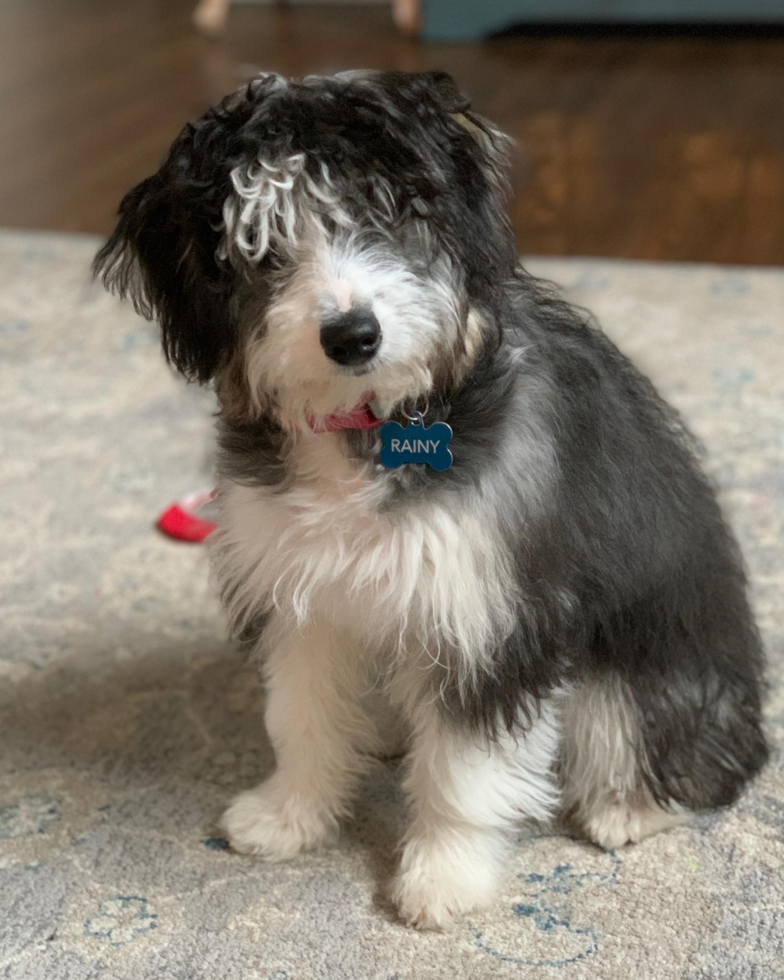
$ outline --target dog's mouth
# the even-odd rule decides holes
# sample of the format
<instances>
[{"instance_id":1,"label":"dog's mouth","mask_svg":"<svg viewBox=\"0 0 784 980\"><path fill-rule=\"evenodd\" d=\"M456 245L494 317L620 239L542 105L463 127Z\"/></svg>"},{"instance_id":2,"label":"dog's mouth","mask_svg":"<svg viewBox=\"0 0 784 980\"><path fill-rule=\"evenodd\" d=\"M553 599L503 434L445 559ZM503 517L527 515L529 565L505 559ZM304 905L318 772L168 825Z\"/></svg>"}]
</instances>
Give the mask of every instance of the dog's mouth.
<instances>
[{"instance_id":1,"label":"dog's mouth","mask_svg":"<svg viewBox=\"0 0 784 980\"><path fill-rule=\"evenodd\" d=\"M370 430L381 424L384 420L378 417L374 409L375 395L371 393L353 408L347 412L328 414L318 419L310 417L309 422L312 431L319 433L334 432L344 430Z\"/></svg>"}]
</instances>

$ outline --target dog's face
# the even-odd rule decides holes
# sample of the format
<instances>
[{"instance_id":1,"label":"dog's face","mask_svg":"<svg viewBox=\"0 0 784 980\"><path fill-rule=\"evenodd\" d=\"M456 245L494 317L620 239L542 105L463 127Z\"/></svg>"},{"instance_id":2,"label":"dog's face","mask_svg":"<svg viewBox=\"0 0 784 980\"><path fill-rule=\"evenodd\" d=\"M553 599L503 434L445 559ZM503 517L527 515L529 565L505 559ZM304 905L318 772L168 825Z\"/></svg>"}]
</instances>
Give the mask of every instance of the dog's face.
<instances>
[{"instance_id":1,"label":"dog's face","mask_svg":"<svg viewBox=\"0 0 784 980\"><path fill-rule=\"evenodd\" d=\"M254 81L180 133L160 171L130 192L122 203L118 228L95 262L107 285L131 296L139 312L160 320L166 354L186 376L204 381L214 377L226 411L244 414L273 411L288 425L351 407L374 392L384 412L459 378L481 343L485 318L516 261L514 242L503 207L506 184L505 137L472 112L448 75L351 72L328 78L312 77L296 82L272 75Z\"/></svg>"}]
</instances>

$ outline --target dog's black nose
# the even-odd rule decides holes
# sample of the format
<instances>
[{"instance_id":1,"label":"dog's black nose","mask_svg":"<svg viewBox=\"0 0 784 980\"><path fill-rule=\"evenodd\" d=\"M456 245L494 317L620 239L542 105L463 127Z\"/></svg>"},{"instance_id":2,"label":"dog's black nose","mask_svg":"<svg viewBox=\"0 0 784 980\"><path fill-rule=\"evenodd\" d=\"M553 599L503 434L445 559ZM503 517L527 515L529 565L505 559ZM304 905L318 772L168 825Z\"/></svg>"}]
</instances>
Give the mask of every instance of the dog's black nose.
<instances>
[{"instance_id":1,"label":"dog's black nose","mask_svg":"<svg viewBox=\"0 0 784 980\"><path fill-rule=\"evenodd\" d=\"M376 316L367 309L356 309L339 315L322 325L320 332L320 342L326 354L330 359L343 366L353 366L365 363L374 357L379 348L381 340L381 328Z\"/></svg>"}]
</instances>

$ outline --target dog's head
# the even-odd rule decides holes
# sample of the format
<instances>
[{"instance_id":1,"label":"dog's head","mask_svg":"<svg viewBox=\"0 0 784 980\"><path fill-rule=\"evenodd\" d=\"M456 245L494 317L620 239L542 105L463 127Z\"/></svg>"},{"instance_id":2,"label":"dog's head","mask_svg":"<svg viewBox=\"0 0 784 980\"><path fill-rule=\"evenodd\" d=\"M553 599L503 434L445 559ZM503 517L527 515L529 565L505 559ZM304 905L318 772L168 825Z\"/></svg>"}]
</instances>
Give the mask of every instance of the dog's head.
<instances>
[{"instance_id":1,"label":"dog's head","mask_svg":"<svg viewBox=\"0 0 784 980\"><path fill-rule=\"evenodd\" d=\"M513 274L517 254L505 210L507 138L474 113L447 74L351 72L290 82L275 74L259 78L182 131L160 170L124 197L116 230L95 261L105 285L131 297L138 311L161 322L165 354L185 376L203 381L214 378L226 411L241 413L273 411L289 424L354 406L372 390L384 411L427 394L435 385L454 383L474 355L503 281Z\"/></svg>"}]
</instances>

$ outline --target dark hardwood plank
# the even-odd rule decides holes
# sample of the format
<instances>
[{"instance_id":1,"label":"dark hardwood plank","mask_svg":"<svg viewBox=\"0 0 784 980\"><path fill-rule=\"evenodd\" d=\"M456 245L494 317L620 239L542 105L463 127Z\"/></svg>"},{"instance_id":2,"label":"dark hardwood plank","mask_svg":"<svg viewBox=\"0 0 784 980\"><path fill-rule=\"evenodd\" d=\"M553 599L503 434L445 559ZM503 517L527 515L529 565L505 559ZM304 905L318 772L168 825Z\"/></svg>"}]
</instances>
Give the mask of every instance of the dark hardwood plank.
<instances>
[{"instance_id":1,"label":"dark hardwood plank","mask_svg":"<svg viewBox=\"0 0 784 980\"><path fill-rule=\"evenodd\" d=\"M470 45L425 45L398 35L385 8L238 6L231 9L227 36L217 43L194 35L189 29L190 0L7 0L0 7L0 225L107 233L122 193L152 171L183 123L261 68L296 75L355 67L449 70L473 97L477 109L491 116L518 141L513 177L516 194L511 211L521 247L531 253L784 264L784 36L590 31L589 36L541 31Z\"/></svg>"}]
</instances>

